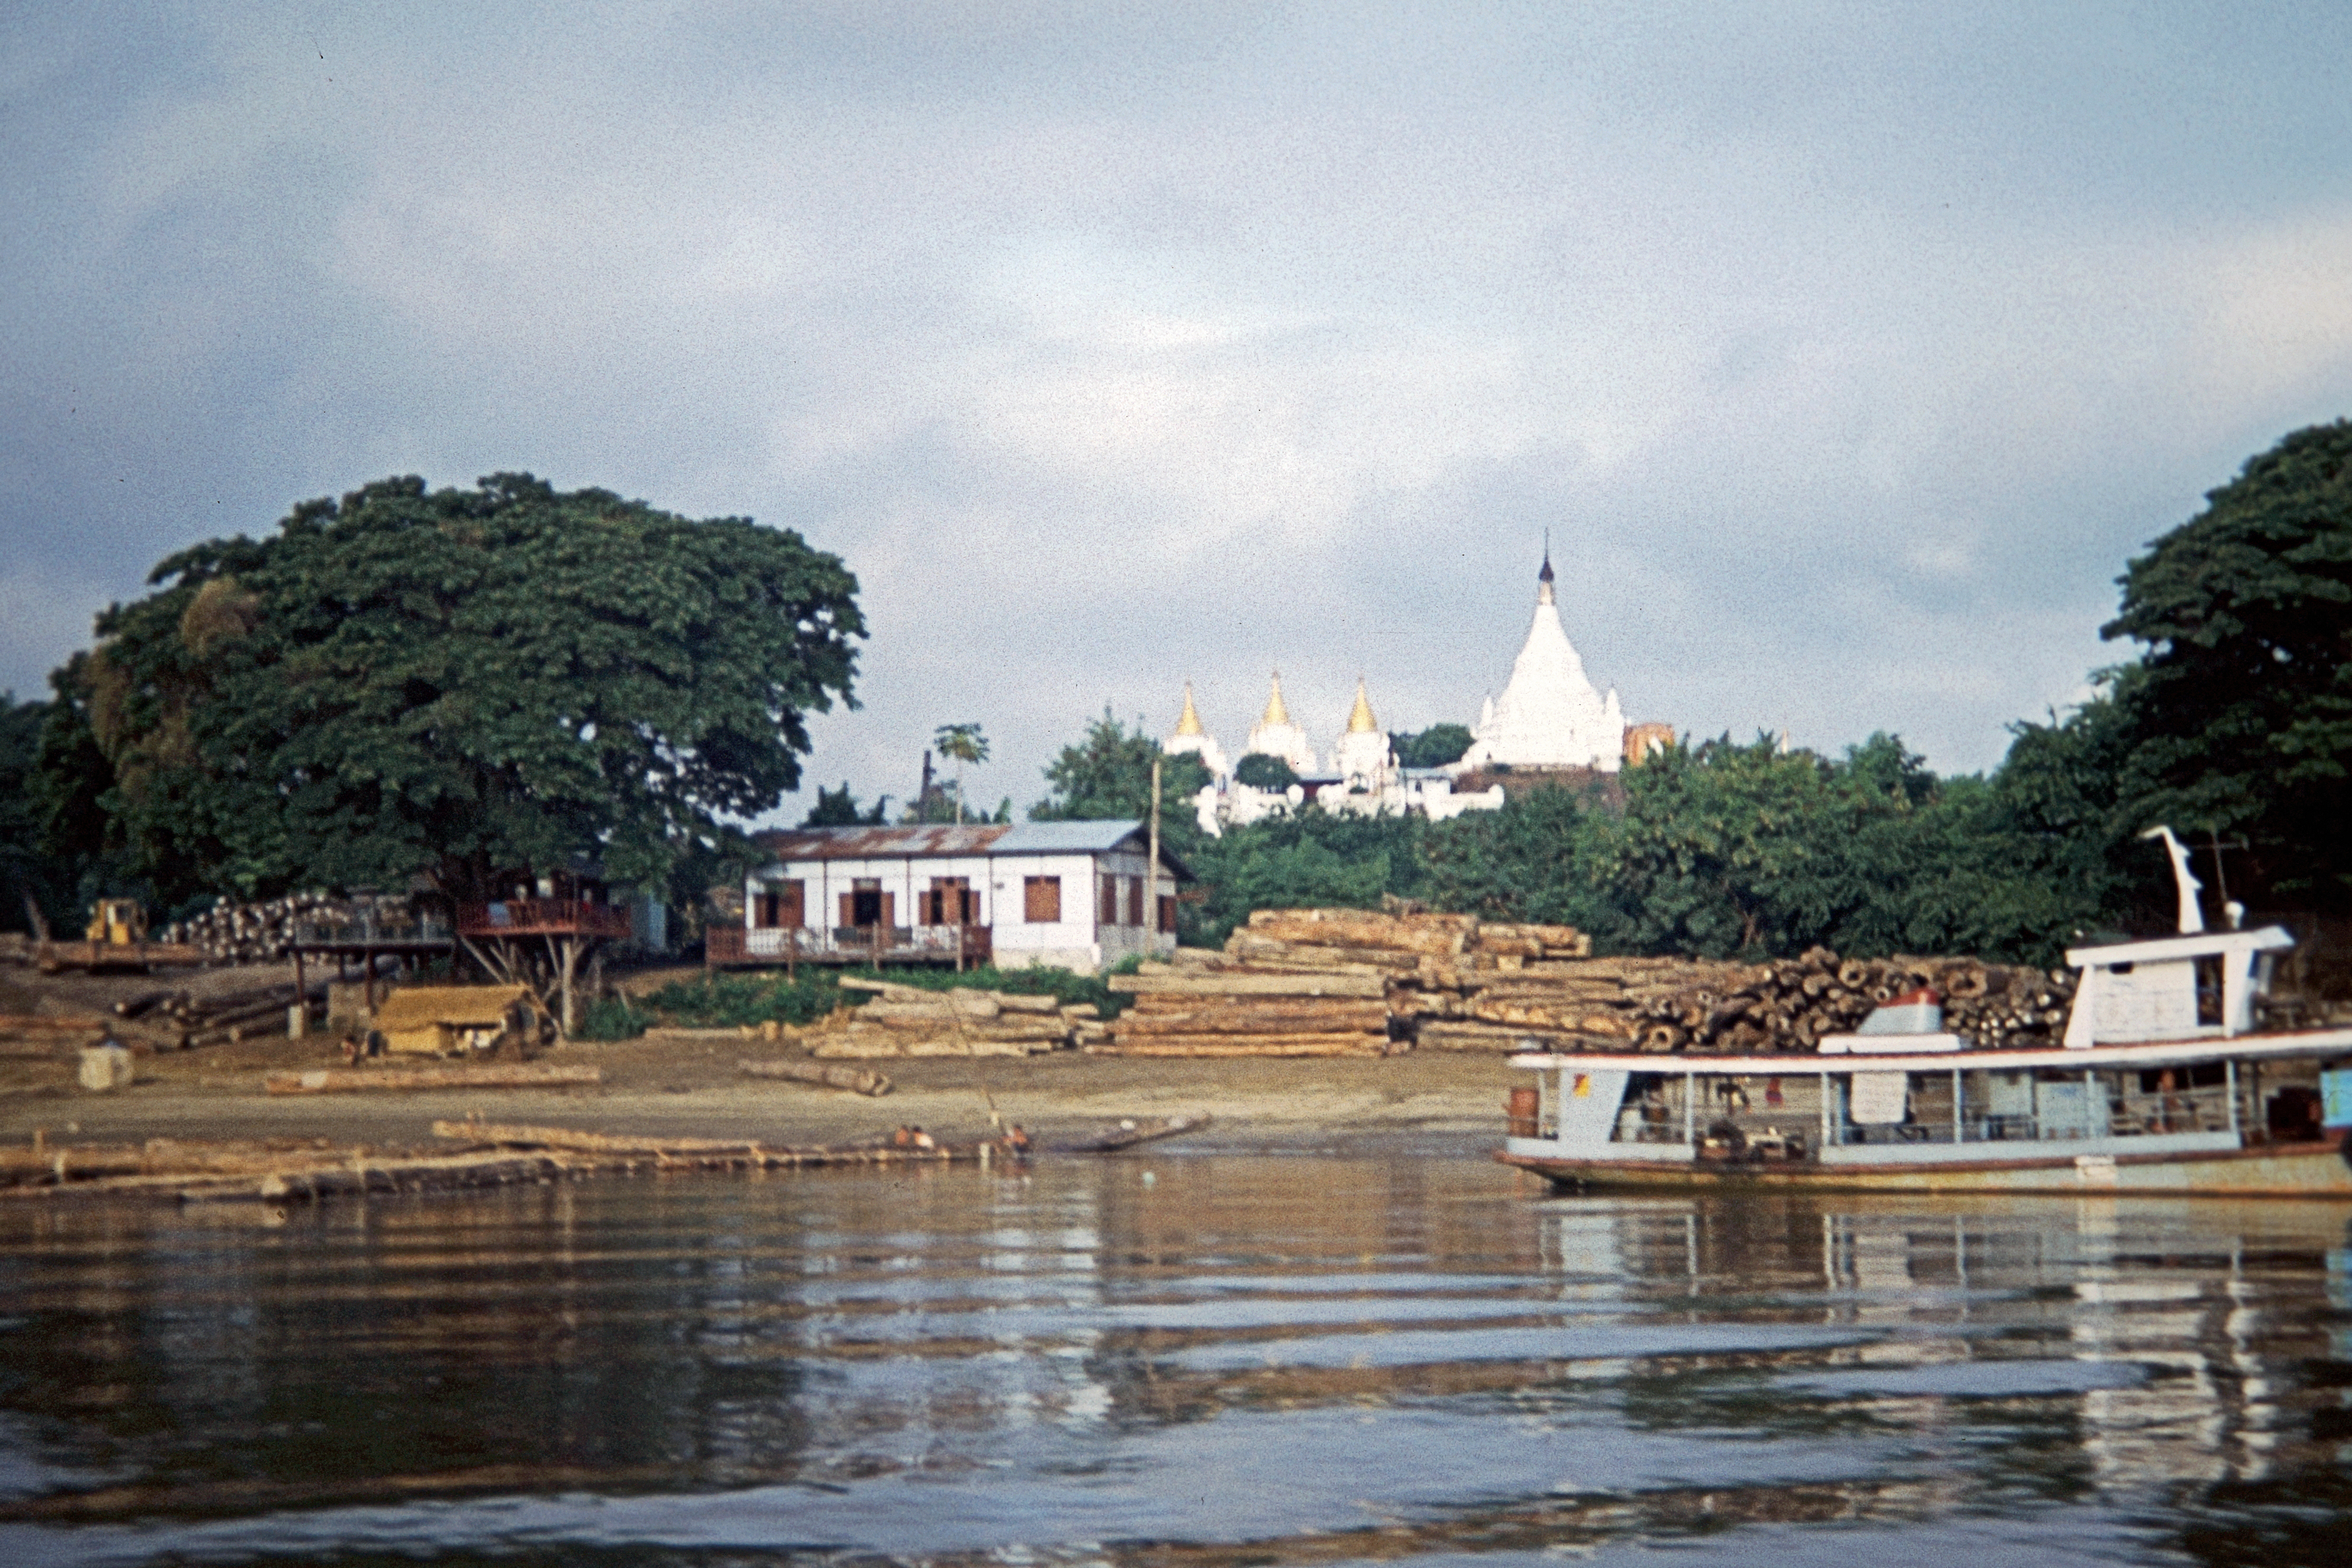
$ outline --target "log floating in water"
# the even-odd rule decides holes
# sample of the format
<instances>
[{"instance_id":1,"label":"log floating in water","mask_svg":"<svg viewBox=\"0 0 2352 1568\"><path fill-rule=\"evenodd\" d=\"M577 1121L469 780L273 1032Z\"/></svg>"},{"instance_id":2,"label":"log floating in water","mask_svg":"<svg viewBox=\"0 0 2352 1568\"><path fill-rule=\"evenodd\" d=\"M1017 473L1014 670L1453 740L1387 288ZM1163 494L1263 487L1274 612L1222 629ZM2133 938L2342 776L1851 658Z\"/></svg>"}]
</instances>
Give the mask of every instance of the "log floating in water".
<instances>
[{"instance_id":1,"label":"log floating in water","mask_svg":"<svg viewBox=\"0 0 2352 1568\"><path fill-rule=\"evenodd\" d=\"M877 1097L890 1093L893 1086L890 1078L879 1072L788 1059L740 1060L739 1069L747 1076L799 1082Z\"/></svg>"},{"instance_id":2,"label":"log floating in water","mask_svg":"<svg viewBox=\"0 0 2352 1568\"><path fill-rule=\"evenodd\" d=\"M473 1089L519 1089L595 1084L602 1081L601 1068L591 1066L515 1065L425 1068L325 1068L268 1074L264 1088L271 1094L290 1094Z\"/></svg>"},{"instance_id":3,"label":"log floating in water","mask_svg":"<svg viewBox=\"0 0 2352 1568\"><path fill-rule=\"evenodd\" d=\"M509 1148L537 1148L583 1155L609 1157L606 1169L647 1160L664 1167L712 1168L787 1168L834 1165L874 1165L974 1161L981 1156L979 1144L950 1147L941 1142L927 1149L902 1147L880 1140L847 1145L772 1145L749 1141L678 1138L654 1139L594 1133L562 1128L443 1121L433 1123L435 1135Z\"/></svg>"},{"instance_id":4,"label":"log floating in water","mask_svg":"<svg viewBox=\"0 0 2352 1568\"><path fill-rule=\"evenodd\" d=\"M1209 1125L1213 1118L1204 1112L1151 1119L1126 1119L1072 1139L1055 1141L1047 1146L1051 1152L1090 1153L1111 1152L1141 1144L1196 1131Z\"/></svg>"}]
</instances>

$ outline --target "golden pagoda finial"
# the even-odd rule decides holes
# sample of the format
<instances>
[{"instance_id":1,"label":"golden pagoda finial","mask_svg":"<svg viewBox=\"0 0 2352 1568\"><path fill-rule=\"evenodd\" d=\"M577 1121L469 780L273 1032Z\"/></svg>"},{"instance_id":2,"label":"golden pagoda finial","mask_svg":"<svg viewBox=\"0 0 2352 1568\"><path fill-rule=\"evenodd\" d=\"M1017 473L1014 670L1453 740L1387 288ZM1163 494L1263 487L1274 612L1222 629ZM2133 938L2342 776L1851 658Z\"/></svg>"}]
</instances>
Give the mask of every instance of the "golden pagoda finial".
<instances>
[{"instance_id":1,"label":"golden pagoda finial","mask_svg":"<svg viewBox=\"0 0 2352 1568\"><path fill-rule=\"evenodd\" d=\"M1178 736L1202 736L1205 732L1195 708L1192 682L1188 679L1184 684L1184 694L1182 710L1174 732Z\"/></svg>"},{"instance_id":2,"label":"golden pagoda finial","mask_svg":"<svg viewBox=\"0 0 2352 1568\"><path fill-rule=\"evenodd\" d=\"M1369 702L1363 677L1360 676L1354 704L1349 716L1347 730L1349 734L1378 732L1379 726Z\"/></svg>"},{"instance_id":3,"label":"golden pagoda finial","mask_svg":"<svg viewBox=\"0 0 2352 1568\"><path fill-rule=\"evenodd\" d=\"M1261 721L1265 726L1288 726L1291 721L1283 700L1278 670L1273 672L1269 700Z\"/></svg>"}]
</instances>

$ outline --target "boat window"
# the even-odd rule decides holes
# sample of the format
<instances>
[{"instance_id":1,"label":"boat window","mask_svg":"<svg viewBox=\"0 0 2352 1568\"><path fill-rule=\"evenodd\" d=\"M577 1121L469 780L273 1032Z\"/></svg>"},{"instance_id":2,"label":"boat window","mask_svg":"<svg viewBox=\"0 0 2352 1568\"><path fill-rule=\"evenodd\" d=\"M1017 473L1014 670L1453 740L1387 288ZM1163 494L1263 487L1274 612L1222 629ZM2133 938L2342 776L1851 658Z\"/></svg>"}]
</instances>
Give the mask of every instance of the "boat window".
<instances>
[{"instance_id":1,"label":"boat window","mask_svg":"<svg viewBox=\"0 0 2352 1568\"><path fill-rule=\"evenodd\" d=\"M2148 1070L2138 1072L2139 1093L2153 1094L2180 1089L2217 1087L2227 1083L2226 1065L2218 1061L2174 1068Z\"/></svg>"},{"instance_id":2,"label":"boat window","mask_svg":"<svg viewBox=\"0 0 2352 1568\"><path fill-rule=\"evenodd\" d=\"M2218 1026L2223 1023L2223 965L2219 955L2193 959L2197 1024L2201 1026Z\"/></svg>"}]
</instances>

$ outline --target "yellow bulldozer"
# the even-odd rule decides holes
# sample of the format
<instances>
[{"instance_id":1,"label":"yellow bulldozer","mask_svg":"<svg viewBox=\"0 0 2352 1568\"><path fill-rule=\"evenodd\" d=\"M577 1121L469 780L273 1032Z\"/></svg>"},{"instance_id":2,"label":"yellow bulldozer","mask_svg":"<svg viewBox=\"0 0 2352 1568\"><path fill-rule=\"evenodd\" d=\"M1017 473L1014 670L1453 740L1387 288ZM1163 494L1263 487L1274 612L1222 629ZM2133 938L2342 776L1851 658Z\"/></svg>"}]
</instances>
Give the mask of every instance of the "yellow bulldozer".
<instances>
[{"instance_id":1,"label":"yellow bulldozer","mask_svg":"<svg viewBox=\"0 0 2352 1568\"><path fill-rule=\"evenodd\" d=\"M195 964L203 962L199 952L189 944L149 942L147 915L140 900L127 898L103 898L93 903L82 942L52 942L36 907L27 900L27 910L35 919L37 936L37 964L44 973L70 968L144 968L159 964Z\"/></svg>"}]
</instances>

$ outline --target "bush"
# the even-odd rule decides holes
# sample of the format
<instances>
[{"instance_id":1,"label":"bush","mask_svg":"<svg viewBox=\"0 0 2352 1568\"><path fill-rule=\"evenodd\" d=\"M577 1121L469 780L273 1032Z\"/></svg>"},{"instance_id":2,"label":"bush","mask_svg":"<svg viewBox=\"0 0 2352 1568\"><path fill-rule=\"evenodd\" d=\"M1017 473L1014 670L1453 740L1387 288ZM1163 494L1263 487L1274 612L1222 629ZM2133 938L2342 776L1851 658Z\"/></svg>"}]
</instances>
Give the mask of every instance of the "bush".
<instances>
[{"instance_id":1,"label":"bush","mask_svg":"<svg viewBox=\"0 0 2352 1568\"><path fill-rule=\"evenodd\" d=\"M842 988L841 978L881 978L892 984L938 991L961 987L1013 994L1051 995L1063 1005L1093 1004L1111 1016L1127 999L1111 992L1101 978L1056 968L1000 969L987 965L960 973L941 969L894 969L879 974L869 967L846 971L808 970L789 981L779 975L719 974L691 982L674 983L640 999L638 1004L686 1026L753 1026L768 1021L803 1026L818 1021L840 1005L861 1005L872 994Z\"/></svg>"},{"instance_id":2,"label":"bush","mask_svg":"<svg viewBox=\"0 0 2352 1568\"><path fill-rule=\"evenodd\" d=\"M593 1041L618 1041L635 1038L643 1035L651 1021L649 1015L637 1011L625 997L608 997L593 1002L584 1011L573 1038Z\"/></svg>"}]
</instances>

